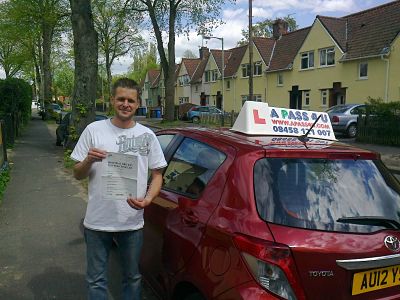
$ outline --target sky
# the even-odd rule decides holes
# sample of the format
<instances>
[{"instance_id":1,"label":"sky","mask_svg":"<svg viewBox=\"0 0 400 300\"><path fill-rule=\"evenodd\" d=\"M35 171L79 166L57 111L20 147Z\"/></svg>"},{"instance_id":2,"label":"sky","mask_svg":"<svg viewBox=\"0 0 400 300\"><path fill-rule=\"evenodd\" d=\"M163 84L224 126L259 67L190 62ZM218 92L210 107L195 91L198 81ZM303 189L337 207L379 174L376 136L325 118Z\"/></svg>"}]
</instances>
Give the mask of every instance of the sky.
<instances>
[{"instance_id":1,"label":"sky","mask_svg":"<svg viewBox=\"0 0 400 300\"><path fill-rule=\"evenodd\" d=\"M295 19L300 29L312 25L316 15L320 15L336 17L340 17L387 3L392 0L286 0L282 1L270 0L253 0L253 23L261 21L267 18L273 19L289 15ZM241 38L241 30L248 26L248 0L236 0L236 5L228 4L225 5L221 14L225 24L220 26L212 32L213 36L224 38L224 49L229 49L235 47L237 43ZM189 37L182 35L176 37L176 63L180 62L181 57L185 50L190 50L198 57L198 48L203 45L215 49L221 49L221 41L216 39L202 41L202 36L198 36L196 32L190 32ZM132 58L127 55L114 63L112 67L112 74L118 74L125 73L132 62ZM143 36L149 41L155 42L150 37L152 33L146 32L142 32ZM4 73L0 68L0 77L4 78Z\"/></svg>"}]
</instances>

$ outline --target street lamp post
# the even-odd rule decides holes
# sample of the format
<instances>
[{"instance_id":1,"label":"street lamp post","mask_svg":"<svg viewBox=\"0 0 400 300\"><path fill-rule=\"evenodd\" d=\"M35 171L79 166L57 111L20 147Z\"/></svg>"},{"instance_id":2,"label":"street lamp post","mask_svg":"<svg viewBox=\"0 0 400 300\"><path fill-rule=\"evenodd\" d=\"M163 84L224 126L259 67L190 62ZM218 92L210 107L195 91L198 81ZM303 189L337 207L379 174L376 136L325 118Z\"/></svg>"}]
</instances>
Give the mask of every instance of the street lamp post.
<instances>
[{"instance_id":1,"label":"street lamp post","mask_svg":"<svg viewBox=\"0 0 400 300\"><path fill-rule=\"evenodd\" d=\"M222 86L222 90L221 93L222 95L221 110L224 111L224 41L223 37L207 36L203 36L203 38L208 40L213 39L217 39L221 41L221 45L222 53L221 57L222 61L221 66Z\"/></svg>"}]
</instances>

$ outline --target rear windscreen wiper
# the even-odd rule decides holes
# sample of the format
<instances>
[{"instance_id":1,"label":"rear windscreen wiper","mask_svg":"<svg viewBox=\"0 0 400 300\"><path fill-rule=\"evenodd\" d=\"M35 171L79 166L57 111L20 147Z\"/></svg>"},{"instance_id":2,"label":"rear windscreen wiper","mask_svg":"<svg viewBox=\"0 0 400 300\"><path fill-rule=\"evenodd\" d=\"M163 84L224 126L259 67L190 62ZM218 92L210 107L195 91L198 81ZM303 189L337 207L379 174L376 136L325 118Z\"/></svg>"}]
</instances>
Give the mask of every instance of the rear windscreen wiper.
<instances>
[{"instance_id":1,"label":"rear windscreen wiper","mask_svg":"<svg viewBox=\"0 0 400 300\"><path fill-rule=\"evenodd\" d=\"M337 219L336 221L342 223L357 224L362 225L381 226L385 227L389 229L395 229L399 230L400 228L400 224L398 221L382 217L374 216L357 216L355 217L346 217Z\"/></svg>"}]
</instances>

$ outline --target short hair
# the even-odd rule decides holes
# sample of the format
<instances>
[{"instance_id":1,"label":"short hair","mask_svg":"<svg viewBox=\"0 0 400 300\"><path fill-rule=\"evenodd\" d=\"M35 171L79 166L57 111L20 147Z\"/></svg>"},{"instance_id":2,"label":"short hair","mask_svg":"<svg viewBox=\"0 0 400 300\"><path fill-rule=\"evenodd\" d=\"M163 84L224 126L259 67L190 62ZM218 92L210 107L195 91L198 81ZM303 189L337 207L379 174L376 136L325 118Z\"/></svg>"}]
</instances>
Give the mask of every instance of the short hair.
<instances>
[{"instance_id":1,"label":"short hair","mask_svg":"<svg viewBox=\"0 0 400 300\"><path fill-rule=\"evenodd\" d=\"M141 88L140 87L135 80L129 78L123 77L125 78L120 78L116 80L112 86L112 96L115 96L116 92L116 91L118 87L131 89L136 90L138 95L138 99L140 99Z\"/></svg>"}]
</instances>

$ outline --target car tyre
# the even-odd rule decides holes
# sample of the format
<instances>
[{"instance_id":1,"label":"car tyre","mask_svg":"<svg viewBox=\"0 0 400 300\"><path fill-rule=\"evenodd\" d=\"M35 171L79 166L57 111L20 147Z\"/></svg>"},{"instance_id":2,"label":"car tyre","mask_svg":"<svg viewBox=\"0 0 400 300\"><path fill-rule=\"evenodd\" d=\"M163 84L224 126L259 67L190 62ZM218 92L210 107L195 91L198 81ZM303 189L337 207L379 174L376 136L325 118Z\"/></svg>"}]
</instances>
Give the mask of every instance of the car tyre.
<instances>
[{"instance_id":1,"label":"car tyre","mask_svg":"<svg viewBox=\"0 0 400 300\"><path fill-rule=\"evenodd\" d=\"M62 141L57 138L56 141L56 146L62 146Z\"/></svg>"},{"instance_id":2,"label":"car tyre","mask_svg":"<svg viewBox=\"0 0 400 300\"><path fill-rule=\"evenodd\" d=\"M353 138L356 137L357 133L357 125L353 123L354 124L350 124L347 129L347 135L349 138Z\"/></svg>"},{"instance_id":3,"label":"car tyre","mask_svg":"<svg viewBox=\"0 0 400 300\"><path fill-rule=\"evenodd\" d=\"M192 117L192 122L195 123L199 123L200 122L200 118L196 116Z\"/></svg>"}]
</instances>

